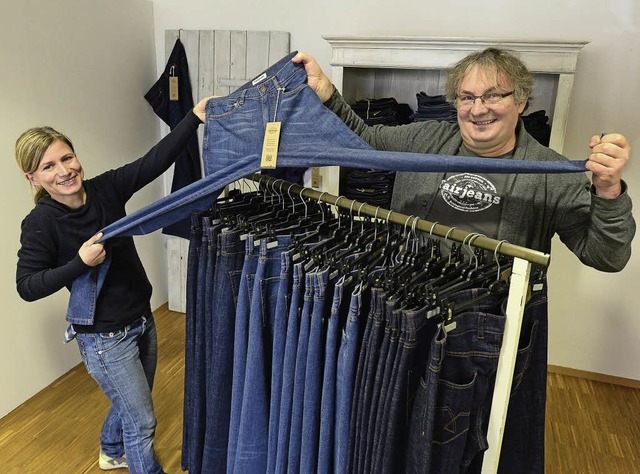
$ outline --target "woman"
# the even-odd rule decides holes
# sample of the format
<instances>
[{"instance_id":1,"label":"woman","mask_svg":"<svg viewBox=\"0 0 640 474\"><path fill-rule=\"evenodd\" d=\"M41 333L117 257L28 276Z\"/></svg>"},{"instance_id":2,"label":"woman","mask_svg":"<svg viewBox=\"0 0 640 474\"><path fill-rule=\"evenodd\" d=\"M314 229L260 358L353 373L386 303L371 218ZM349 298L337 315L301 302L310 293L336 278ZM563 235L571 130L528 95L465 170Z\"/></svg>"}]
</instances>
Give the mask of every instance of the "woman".
<instances>
[{"instance_id":1,"label":"woman","mask_svg":"<svg viewBox=\"0 0 640 474\"><path fill-rule=\"evenodd\" d=\"M158 177L171 166L188 140L205 119L206 98L197 104L178 126L145 155L133 162L84 181L84 172L69 138L49 127L32 128L23 133L16 142L16 160L35 192L35 207L22 222L16 279L18 292L24 300L33 301L55 293L63 287L70 289L75 278L102 263L109 254L111 262L95 310L94 319L87 324L72 324L84 364L112 403L101 430L99 464L102 469L129 468L131 473L164 473L155 455L153 441L156 424L151 395L157 360L157 335L150 307L152 289L131 237L115 238L100 244L100 229L124 216L126 203L134 193Z\"/></svg>"}]
</instances>

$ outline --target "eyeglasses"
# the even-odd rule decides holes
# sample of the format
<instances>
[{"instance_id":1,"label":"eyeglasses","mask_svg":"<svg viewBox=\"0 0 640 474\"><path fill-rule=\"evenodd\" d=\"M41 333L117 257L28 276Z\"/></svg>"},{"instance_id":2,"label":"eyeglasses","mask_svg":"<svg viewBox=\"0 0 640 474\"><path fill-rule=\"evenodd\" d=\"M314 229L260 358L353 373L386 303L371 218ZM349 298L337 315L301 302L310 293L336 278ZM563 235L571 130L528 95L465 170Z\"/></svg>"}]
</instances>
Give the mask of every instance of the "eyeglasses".
<instances>
[{"instance_id":1,"label":"eyeglasses","mask_svg":"<svg viewBox=\"0 0 640 474\"><path fill-rule=\"evenodd\" d=\"M476 99L480 99L483 104L487 104L494 105L498 103L503 99L514 94L515 91L511 91L506 93L490 92L486 93L479 96L469 94L457 95L458 106L461 108L471 108L475 102Z\"/></svg>"}]
</instances>

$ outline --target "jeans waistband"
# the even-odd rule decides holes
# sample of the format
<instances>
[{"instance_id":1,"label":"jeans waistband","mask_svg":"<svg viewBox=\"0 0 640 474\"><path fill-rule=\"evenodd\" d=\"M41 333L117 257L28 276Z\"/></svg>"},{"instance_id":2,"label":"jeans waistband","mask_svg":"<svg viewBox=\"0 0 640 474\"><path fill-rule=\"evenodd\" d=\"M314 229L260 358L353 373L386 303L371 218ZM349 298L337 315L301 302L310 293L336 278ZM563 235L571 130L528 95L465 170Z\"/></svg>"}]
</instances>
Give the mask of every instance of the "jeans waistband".
<instances>
[{"instance_id":1,"label":"jeans waistband","mask_svg":"<svg viewBox=\"0 0 640 474\"><path fill-rule=\"evenodd\" d=\"M288 90L294 89L299 86L303 85L306 81L306 74L303 64L292 63L291 59L298 53L294 51L277 62L265 70L258 76L251 81L246 83L224 98L224 100L231 100L260 98L266 95L273 94L277 94L278 90L284 87Z\"/></svg>"}]
</instances>

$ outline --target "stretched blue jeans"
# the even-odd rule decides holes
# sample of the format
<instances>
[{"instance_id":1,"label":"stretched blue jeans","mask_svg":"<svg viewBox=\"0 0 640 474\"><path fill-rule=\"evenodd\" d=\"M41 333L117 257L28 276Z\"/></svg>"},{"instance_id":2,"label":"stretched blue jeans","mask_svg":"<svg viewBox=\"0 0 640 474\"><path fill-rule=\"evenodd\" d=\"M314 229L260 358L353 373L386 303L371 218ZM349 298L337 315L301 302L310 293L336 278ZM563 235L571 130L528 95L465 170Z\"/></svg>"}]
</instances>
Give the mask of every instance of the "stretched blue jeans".
<instances>
[{"instance_id":1,"label":"stretched blue jeans","mask_svg":"<svg viewBox=\"0 0 640 474\"><path fill-rule=\"evenodd\" d=\"M559 173L586 172L585 160L548 162L536 162L427 154L381 151L374 150L351 130L332 112L324 106L318 96L306 83L307 77L303 65L290 62L295 52L280 60L257 77L228 96L211 99L207 104L203 151L205 177L104 227L102 241L113 237L146 234L184 219L193 213L206 210L228 184L260 170L262 144L266 123L276 120L282 123L277 162L278 167L348 166L353 168L419 172L527 173ZM67 321L81 324L91 324L101 279L88 272L74 281L67 316ZM98 273L107 271L108 265L98 266Z\"/></svg>"}]
</instances>

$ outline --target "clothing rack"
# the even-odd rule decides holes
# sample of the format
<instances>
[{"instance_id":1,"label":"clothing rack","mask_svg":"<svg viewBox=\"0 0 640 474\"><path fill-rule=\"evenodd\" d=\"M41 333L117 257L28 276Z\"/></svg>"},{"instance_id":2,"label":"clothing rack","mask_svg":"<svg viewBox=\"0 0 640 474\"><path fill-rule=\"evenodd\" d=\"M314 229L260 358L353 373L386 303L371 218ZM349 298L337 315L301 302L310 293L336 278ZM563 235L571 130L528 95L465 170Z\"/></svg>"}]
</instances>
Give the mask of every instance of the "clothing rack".
<instances>
[{"instance_id":1,"label":"clothing rack","mask_svg":"<svg viewBox=\"0 0 640 474\"><path fill-rule=\"evenodd\" d=\"M410 216L364 203L348 199L343 196L337 196L268 176L259 174L253 174L245 177L261 184L265 184L269 188L276 189L282 194L296 194L323 202L352 211L358 216L368 216L395 224L406 226L443 238L511 257L523 259L546 268L550 262L550 255L531 249L509 243L503 240L499 241L477 233L468 232L454 227L449 227L437 222L433 222L414 216Z\"/></svg>"},{"instance_id":2,"label":"clothing rack","mask_svg":"<svg viewBox=\"0 0 640 474\"><path fill-rule=\"evenodd\" d=\"M550 260L550 255L538 251L511 244L506 241L492 239L480 234L467 232L460 229L428 221L415 216L411 216L345 198L256 173L245 177L282 193L294 194L313 199L355 212L359 216L367 216L426 232L433 235L514 258L512 267L505 315L506 319L502 345L498 363L487 436L489 446L484 455L482 469L483 474L497 473L509 401L523 315L527 297L532 264L548 267Z\"/></svg>"}]
</instances>

